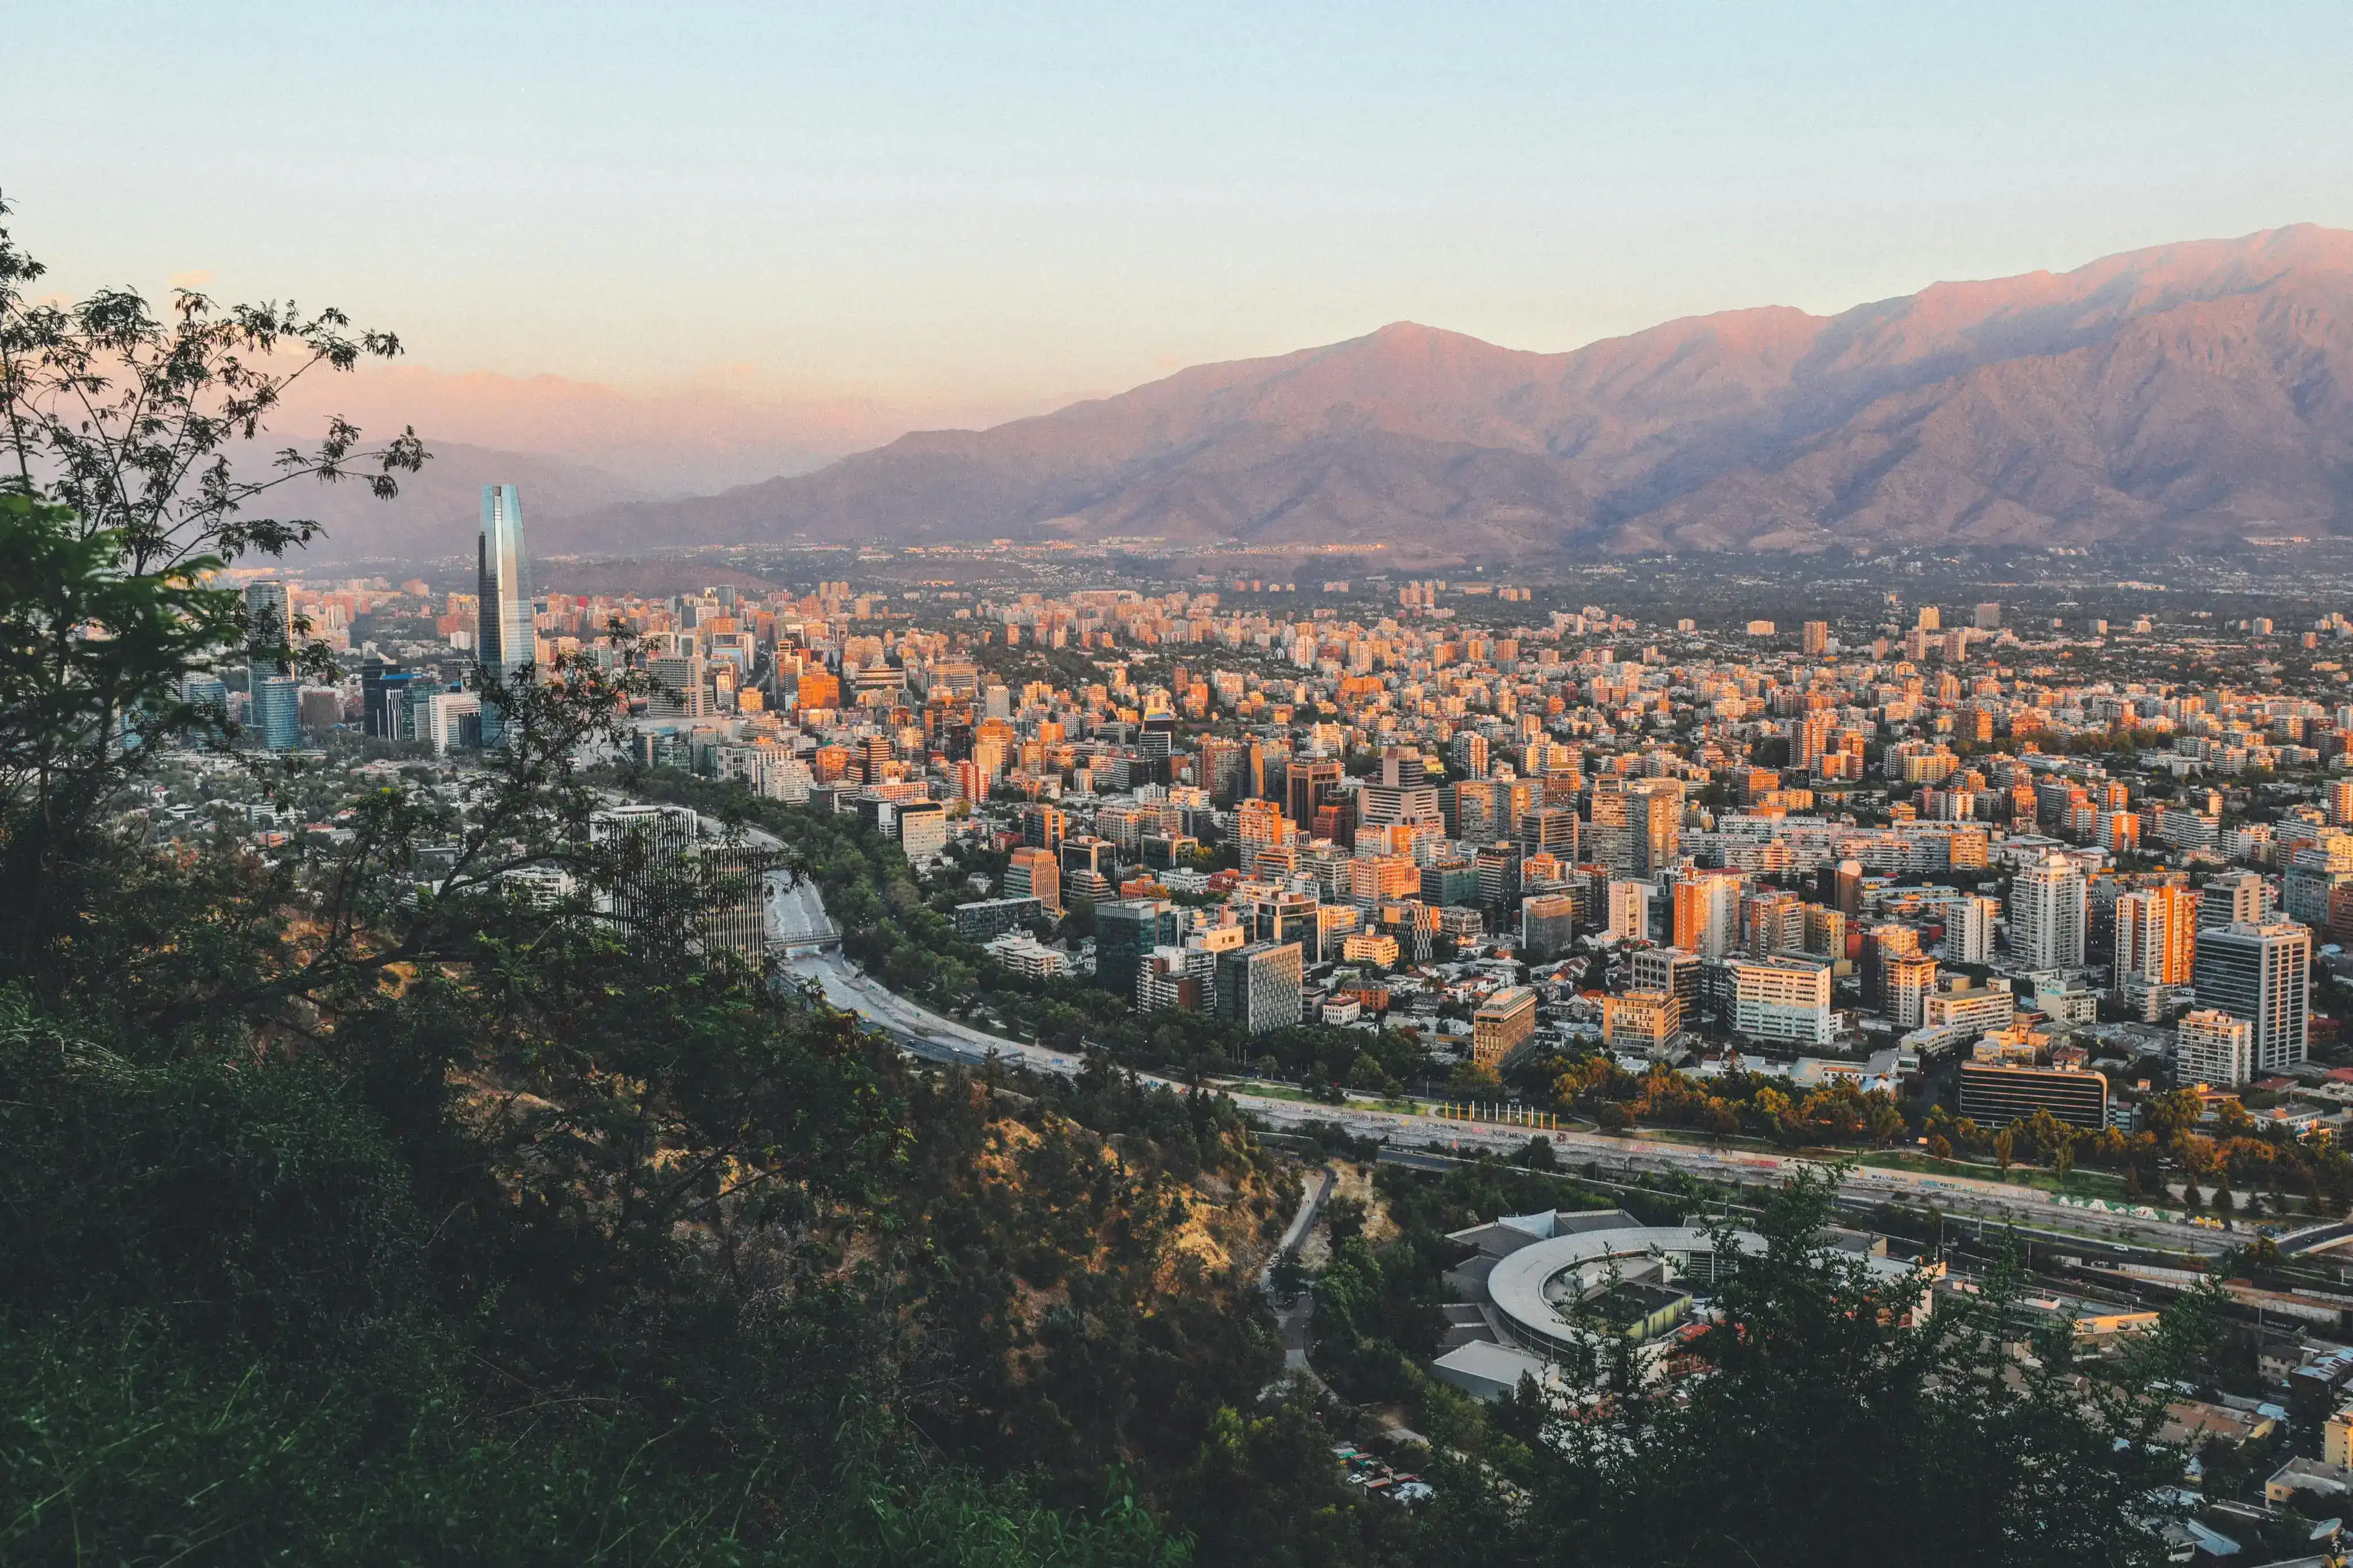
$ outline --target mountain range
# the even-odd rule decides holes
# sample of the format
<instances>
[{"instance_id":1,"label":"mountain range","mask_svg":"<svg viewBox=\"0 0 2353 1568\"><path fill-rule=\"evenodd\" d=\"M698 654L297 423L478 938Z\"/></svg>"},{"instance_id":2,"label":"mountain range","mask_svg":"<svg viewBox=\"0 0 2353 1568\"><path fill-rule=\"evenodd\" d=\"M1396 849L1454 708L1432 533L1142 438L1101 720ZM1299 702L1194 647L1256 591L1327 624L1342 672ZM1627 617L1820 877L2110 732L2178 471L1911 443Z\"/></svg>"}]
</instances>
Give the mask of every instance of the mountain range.
<instances>
[{"instance_id":1,"label":"mountain range","mask_svg":"<svg viewBox=\"0 0 2353 1568\"><path fill-rule=\"evenodd\" d=\"M1689 318L1559 354L1523 352L1410 322L1283 356L1198 366L1123 394L982 430L919 431L818 469L688 500L622 501L564 519L546 502L533 508L538 549L621 551L720 542L1079 541L1142 536L1178 545L1382 546L1400 560L1530 559L1561 552L1818 551L1833 545L2171 543L2274 532L2330 532L2353 523L2353 232L2299 226L2122 254L2069 271L1939 285L1827 317L1772 307Z\"/></svg>"}]
</instances>

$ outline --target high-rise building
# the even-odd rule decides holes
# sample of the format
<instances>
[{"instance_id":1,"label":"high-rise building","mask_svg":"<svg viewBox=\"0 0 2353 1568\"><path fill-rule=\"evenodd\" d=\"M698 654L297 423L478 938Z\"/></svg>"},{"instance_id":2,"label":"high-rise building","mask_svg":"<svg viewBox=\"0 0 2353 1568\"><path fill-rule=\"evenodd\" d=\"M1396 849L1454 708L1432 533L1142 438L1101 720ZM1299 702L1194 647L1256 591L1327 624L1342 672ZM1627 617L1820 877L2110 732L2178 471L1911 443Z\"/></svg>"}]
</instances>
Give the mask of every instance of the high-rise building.
<instances>
[{"instance_id":1,"label":"high-rise building","mask_svg":"<svg viewBox=\"0 0 2353 1568\"><path fill-rule=\"evenodd\" d=\"M1820 620L1810 620L1803 623L1801 628L1801 650L1806 657L1820 656L1827 651L1830 636L1829 622Z\"/></svg>"},{"instance_id":2,"label":"high-rise building","mask_svg":"<svg viewBox=\"0 0 2353 1568\"><path fill-rule=\"evenodd\" d=\"M2175 1060L2175 1082L2179 1085L2205 1084L2220 1088L2234 1088L2251 1080L2254 1074L2253 1025L2218 1009L2201 1008L2183 1016L2178 1027Z\"/></svg>"},{"instance_id":3,"label":"high-rise building","mask_svg":"<svg viewBox=\"0 0 2353 1568\"><path fill-rule=\"evenodd\" d=\"M1969 896L1954 900L1946 906L1942 955L1947 963L1975 965L1989 964L1994 958L1997 904L1991 897Z\"/></svg>"},{"instance_id":4,"label":"high-rise building","mask_svg":"<svg viewBox=\"0 0 2353 1568\"><path fill-rule=\"evenodd\" d=\"M591 844L606 847L609 861L605 869L608 883L596 894L598 907L626 926L659 919L678 894L665 889L677 867L698 842L699 818L693 810L680 805L631 804L596 813L590 821Z\"/></svg>"},{"instance_id":5,"label":"high-rise building","mask_svg":"<svg viewBox=\"0 0 2353 1568\"><path fill-rule=\"evenodd\" d=\"M1999 630L2001 623L2001 605L1998 603L1978 603L1974 609L1974 626L1977 629L1989 631Z\"/></svg>"},{"instance_id":6,"label":"high-rise building","mask_svg":"<svg viewBox=\"0 0 2353 1568\"><path fill-rule=\"evenodd\" d=\"M2325 810L2327 821L2331 826L2353 829L2353 778L2337 778L2328 782L2325 790Z\"/></svg>"},{"instance_id":7,"label":"high-rise building","mask_svg":"<svg viewBox=\"0 0 2353 1568\"><path fill-rule=\"evenodd\" d=\"M249 673L259 676L292 674L287 656L290 648L292 632L290 601L287 584L276 579L263 579L248 584L242 594L247 624L246 648Z\"/></svg>"},{"instance_id":8,"label":"high-rise building","mask_svg":"<svg viewBox=\"0 0 2353 1568\"><path fill-rule=\"evenodd\" d=\"M2172 986L2190 984L2194 961L2199 895L2170 885L2123 894L2116 900L2115 921L2115 978L2120 988L2134 980L2150 985Z\"/></svg>"},{"instance_id":9,"label":"high-rise building","mask_svg":"<svg viewBox=\"0 0 2353 1568\"><path fill-rule=\"evenodd\" d=\"M1141 899L1103 903L1095 910L1096 937L1095 984L1135 1001L1140 970L1145 957L1156 946L1176 943L1180 936L1176 910L1164 900ZM1066 855L1075 842L1064 845Z\"/></svg>"},{"instance_id":10,"label":"high-rise building","mask_svg":"<svg viewBox=\"0 0 2353 1568\"><path fill-rule=\"evenodd\" d=\"M1518 845L1511 840L1479 847L1474 854L1482 906L1505 910L1517 900L1520 895L1521 852Z\"/></svg>"},{"instance_id":11,"label":"high-rise building","mask_svg":"<svg viewBox=\"0 0 2353 1568\"><path fill-rule=\"evenodd\" d=\"M1823 756L1831 747L1837 726L1834 715L1826 710L1807 712L1796 721L1793 730L1790 763L1800 770L1820 772Z\"/></svg>"},{"instance_id":12,"label":"high-rise building","mask_svg":"<svg viewBox=\"0 0 2353 1568\"><path fill-rule=\"evenodd\" d=\"M1341 763L1334 760L1293 756L1288 767L1286 781L1285 816L1302 825L1314 823L1316 810L1337 795L1342 774Z\"/></svg>"},{"instance_id":13,"label":"high-rise building","mask_svg":"<svg viewBox=\"0 0 2353 1568\"><path fill-rule=\"evenodd\" d=\"M1217 1015L1250 1037L1298 1024L1303 1017L1303 955L1300 943L1259 942L1219 953L1215 975Z\"/></svg>"},{"instance_id":14,"label":"high-rise building","mask_svg":"<svg viewBox=\"0 0 2353 1568\"><path fill-rule=\"evenodd\" d=\"M529 563L518 489L510 483L483 486L478 547L478 624L475 658L484 674L507 686L522 679L536 661L536 634ZM504 733L504 721L494 701L484 704L481 720L485 744L496 744Z\"/></svg>"},{"instance_id":15,"label":"high-rise building","mask_svg":"<svg viewBox=\"0 0 2353 1568\"><path fill-rule=\"evenodd\" d=\"M1925 1021L1926 999L1936 991L1937 965L1936 959L1916 953L1891 957L1885 961L1883 981L1884 1012L1900 1032L1919 1028Z\"/></svg>"},{"instance_id":16,"label":"high-rise building","mask_svg":"<svg viewBox=\"0 0 2353 1568\"><path fill-rule=\"evenodd\" d=\"M1003 888L1005 897L1035 897L1045 910L1060 912L1061 907L1060 868L1054 852L1041 847L1025 847L1012 850Z\"/></svg>"},{"instance_id":17,"label":"high-rise building","mask_svg":"<svg viewBox=\"0 0 2353 1568\"><path fill-rule=\"evenodd\" d=\"M1746 895L1741 901L1741 927L1748 955L1754 957L1807 952L1805 906L1795 892L1767 888Z\"/></svg>"},{"instance_id":18,"label":"high-rise building","mask_svg":"<svg viewBox=\"0 0 2353 1568\"><path fill-rule=\"evenodd\" d=\"M296 749L301 742L299 706L300 691L298 680L288 675L263 675L252 679L250 711L253 730L262 747L272 752Z\"/></svg>"},{"instance_id":19,"label":"high-rise building","mask_svg":"<svg viewBox=\"0 0 2353 1568\"><path fill-rule=\"evenodd\" d=\"M2282 906L2289 918L2317 927L2326 925L2329 920L2331 894L2337 889L2353 886L2353 835L2331 832L2323 835L2317 842L2295 849L2283 880Z\"/></svg>"},{"instance_id":20,"label":"high-rise building","mask_svg":"<svg viewBox=\"0 0 2353 1568\"><path fill-rule=\"evenodd\" d=\"M2087 905L2085 882L2080 865L2069 857L2052 854L2017 874L2010 891L2010 950L2021 967L2031 969L2070 969L2083 966Z\"/></svg>"},{"instance_id":21,"label":"high-rise building","mask_svg":"<svg viewBox=\"0 0 2353 1568\"><path fill-rule=\"evenodd\" d=\"M2197 933L2193 984L2200 1006L2219 1009L2252 1025L2255 1070L2268 1074L2306 1060L2309 1023L2311 933L2308 928L2289 921L2260 924L2238 923L2202 929Z\"/></svg>"},{"instance_id":22,"label":"high-rise building","mask_svg":"<svg viewBox=\"0 0 2353 1568\"><path fill-rule=\"evenodd\" d=\"M1736 873L1704 871L1676 879L1672 885L1670 939L1672 945L1711 960L1723 958L1731 952L1739 941L1739 905L1744 879Z\"/></svg>"},{"instance_id":23,"label":"high-rise building","mask_svg":"<svg viewBox=\"0 0 2353 1568\"><path fill-rule=\"evenodd\" d=\"M1632 953L1629 966L1630 990L1662 993L1672 998L1676 1005L1676 1026L1691 1024L1697 1018L1700 1002L1703 965L1699 956L1676 946L1641 948Z\"/></svg>"},{"instance_id":24,"label":"high-rise building","mask_svg":"<svg viewBox=\"0 0 2353 1568\"><path fill-rule=\"evenodd\" d=\"M1537 1021L1537 994L1532 987L1514 986L1497 991L1480 1003L1473 1013L1472 1060L1478 1065L1501 1072L1533 1045Z\"/></svg>"},{"instance_id":25,"label":"high-rise building","mask_svg":"<svg viewBox=\"0 0 2353 1568\"><path fill-rule=\"evenodd\" d=\"M1859 917L1864 871L1859 860L1849 858L1840 860L1834 870L1833 904L1851 922Z\"/></svg>"},{"instance_id":26,"label":"high-rise building","mask_svg":"<svg viewBox=\"0 0 2353 1568\"><path fill-rule=\"evenodd\" d=\"M1647 940L1649 933L1649 900L1652 889L1649 882L1629 879L1611 879L1608 884L1609 910L1608 936L1620 940Z\"/></svg>"},{"instance_id":27,"label":"high-rise building","mask_svg":"<svg viewBox=\"0 0 2353 1568\"><path fill-rule=\"evenodd\" d=\"M2196 920L2200 928L2241 923L2261 923L2273 908L2270 888L2263 878L2252 870L2217 876L2202 889Z\"/></svg>"},{"instance_id":28,"label":"high-rise building","mask_svg":"<svg viewBox=\"0 0 2353 1568\"><path fill-rule=\"evenodd\" d=\"M1529 963L1543 963L1561 956L1570 950L1575 930L1575 899L1565 892L1527 897L1521 909L1522 959Z\"/></svg>"},{"instance_id":29,"label":"high-rise building","mask_svg":"<svg viewBox=\"0 0 2353 1568\"><path fill-rule=\"evenodd\" d=\"M1385 752L1379 783L1366 783L1357 793L1357 828L1406 825L1440 830L1443 825L1439 788L1426 783L1426 767L1420 752L1391 747Z\"/></svg>"},{"instance_id":30,"label":"high-rise building","mask_svg":"<svg viewBox=\"0 0 2353 1568\"><path fill-rule=\"evenodd\" d=\"M1578 858L1578 819L1571 807L1544 805L1526 811L1520 819L1517 834L1525 858L1546 852L1567 863L1574 864Z\"/></svg>"},{"instance_id":31,"label":"high-rise building","mask_svg":"<svg viewBox=\"0 0 2353 1568\"><path fill-rule=\"evenodd\" d=\"M1630 786L1630 792L1642 801L1638 831L1631 833L1640 859L1634 868L1638 875L1655 878L1672 865L1679 856L1685 786L1679 778L1645 779L1639 786ZM1637 827L1637 820L1630 816L1630 830Z\"/></svg>"},{"instance_id":32,"label":"high-rise building","mask_svg":"<svg viewBox=\"0 0 2353 1568\"><path fill-rule=\"evenodd\" d=\"M400 670L380 658L373 658L364 666L362 675L363 711L363 732L367 738L396 741L415 738L402 731L408 691L420 677L415 672Z\"/></svg>"}]
</instances>

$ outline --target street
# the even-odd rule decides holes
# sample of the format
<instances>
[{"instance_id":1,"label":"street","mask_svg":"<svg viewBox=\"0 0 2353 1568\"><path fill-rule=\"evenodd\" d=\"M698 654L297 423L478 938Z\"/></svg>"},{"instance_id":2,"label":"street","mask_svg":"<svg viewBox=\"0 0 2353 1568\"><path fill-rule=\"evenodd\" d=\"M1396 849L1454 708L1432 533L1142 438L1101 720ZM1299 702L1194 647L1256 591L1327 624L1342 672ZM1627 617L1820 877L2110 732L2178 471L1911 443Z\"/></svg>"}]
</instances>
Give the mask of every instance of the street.
<instances>
[{"instance_id":1,"label":"street","mask_svg":"<svg viewBox=\"0 0 2353 1568\"><path fill-rule=\"evenodd\" d=\"M1274 1129L1296 1131L1315 1123L1335 1124L1354 1136L1448 1153L1517 1153L1533 1138L1548 1138L1564 1167L1597 1163L1603 1174L1630 1179L1641 1174L1677 1173L1717 1183L1777 1184L1820 1160L1751 1150L1719 1150L1660 1140L1568 1130L1539 1131L1518 1126L1463 1121L1357 1105L1330 1105L1265 1096L1230 1088L1221 1090ZM994 1055L1039 1071L1075 1074L1082 1061L1067 1053L987 1034L913 1004L857 970L833 944L833 930L815 886L798 880L777 889L769 903L772 936L786 954L786 973L812 981L829 1005L857 1014L892 1037L905 1050L928 1059L979 1065ZM2063 1206L2039 1191L1975 1178L1856 1165L1842 1177L1841 1197L1867 1204L1895 1200L2031 1229L2059 1241L2070 1236L2189 1253L2220 1254L2232 1243L2228 1234L2184 1223ZM1184 1088L1176 1081L1140 1073L1144 1080Z\"/></svg>"}]
</instances>

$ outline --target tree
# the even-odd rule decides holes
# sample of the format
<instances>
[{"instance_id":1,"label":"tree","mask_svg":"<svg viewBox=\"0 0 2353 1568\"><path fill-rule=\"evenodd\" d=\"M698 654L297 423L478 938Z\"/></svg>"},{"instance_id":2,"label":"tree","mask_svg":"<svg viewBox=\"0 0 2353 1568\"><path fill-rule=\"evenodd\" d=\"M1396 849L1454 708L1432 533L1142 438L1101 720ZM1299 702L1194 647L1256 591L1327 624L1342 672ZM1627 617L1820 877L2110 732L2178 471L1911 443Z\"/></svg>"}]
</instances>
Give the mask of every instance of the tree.
<instances>
[{"instance_id":1,"label":"tree","mask_svg":"<svg viewBox=\"0 0 2353 1568\"><path fill-rule=\"evenodd\" d=\"M157 748L185 734L219 726L226 717L181 700L178 683L236 641L241 623L234 595L199 585L213 559L195 557L186 574L129 572L126 541L117 531L85 531L70 510L20 494L0 494L0 877L15 893L0 906L0 960L21 974L32 969L38 952L67 937L78 894L60 884L80 878L100 847L90 841L99 816L114 805L122 784Z\"/></svg>"},{"instance_id":2,"label":"tree","mask_svg":"<svg viewBox=\"0 0 2353 1568\"><path fill-rule=\"evenodd\" d=\"M1832 1213L1833 1176L1811 1173L1775 1195L1746 1246L1728 1229L1716 1234L1716 1320L1689 1346L1704 1375L1654 1383L1607 1354L1563 1367L1567 1385L1551 1397L1539 1440L1495 1446L1480 1458L1433 1452L1431 1527L1453 1542L1477 1536L1493 1561L1576 1564L1742 1563L1765 1568L1874 1560L1898 1541L1904 1561L1926 1564L2155 1563L2162 1552L2149 1526L2152 1495L2179 1476L2179 1457L2154 1442L2166 1398L2163 1380L2188 1366L2207 1342L2212 1315L2202 1300L2170 1314L2113 1381L2084 1386L2066 1373L2065 1326L2041 1334L2031 1361L2016 1356L2025 1278L2012 1259L1988 1272L1983 1296L1938 1301L1925 1322L1915 1315L1930 1284L1925 1276L1888 1277L1820 1243ZM1826 1453L1841 1454L1846 1501L1837 1510L1818 1508L1806 1484Z\"/></svg>"},{"instance_id":3,"label":"tree","mask_svg":"<svg viewBox=\"0 0 2353 1568\"><path fill-rule=\"evenodd\" d=\"M429 457L413 429L370 447L359 429L337 416L312 446L283 447L268 458L266 476L241 470L233 454L260 438L293 384L315 374L350 372L364 358L392 359L402 352L394 334L359 330L332 307L310 314L290 302L219 306L202 294L178 289L164 318L136 292L106 289L70 307L28 300L26 290L47 271L0 226L0 474L21 493L39 493L69 509L86 532L113 534L126 573L136 577L192 569L205 556L232 563L250 551L276 556L319 535L316 521L248 515L264 495L297 479L357 480L385 500L397 494L399 474L417 472Z\"/></svg>"}]
</instances>

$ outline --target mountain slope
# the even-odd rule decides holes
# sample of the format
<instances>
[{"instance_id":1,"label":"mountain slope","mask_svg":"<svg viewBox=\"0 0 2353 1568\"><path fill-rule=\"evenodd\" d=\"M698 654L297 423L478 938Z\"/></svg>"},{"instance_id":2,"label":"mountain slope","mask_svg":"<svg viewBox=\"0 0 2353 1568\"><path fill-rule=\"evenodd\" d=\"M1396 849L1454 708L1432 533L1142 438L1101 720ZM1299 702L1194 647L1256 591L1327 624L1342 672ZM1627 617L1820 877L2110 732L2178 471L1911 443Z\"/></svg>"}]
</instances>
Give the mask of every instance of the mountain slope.
<instances>
[{"instance_id":1,"label":"mountain slope","mask_svg":"<svg viewBox=\"0 0 2353 1568\"><path fill-rule=\"evenodd\" d=\"M1816 550L1840 542L2084 542L2284 526L2327 531L2353 512L2353 234L2305 226L2115 256L2070 272L1938 286L1826 318L1777 307L1688 319L1563 354L1525 353L1411 323L1277 358L1197 367L1127 393L983 431L920 432L817 471L691 500L614 507L564 526L566 542L608 547L697 541L1157 537L1176 543L1381 543L1428 556L1523 556L1559 548Z\"/></svg>"}]
</instances>

